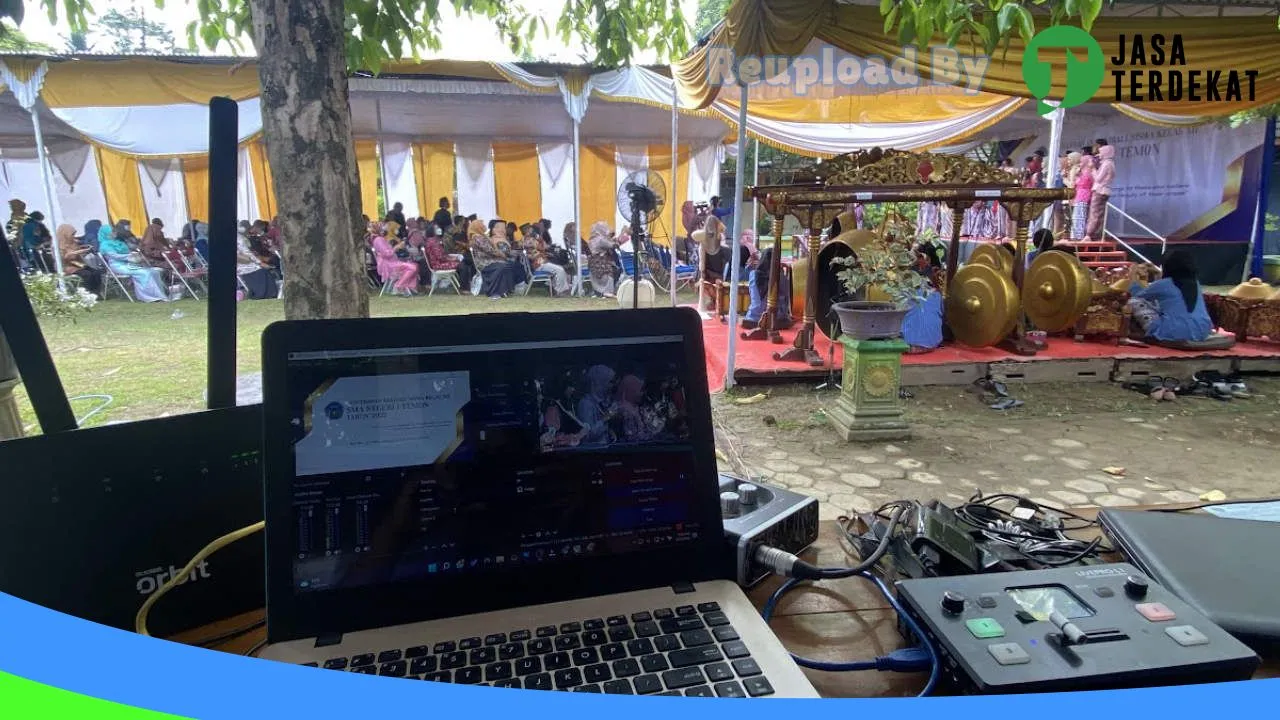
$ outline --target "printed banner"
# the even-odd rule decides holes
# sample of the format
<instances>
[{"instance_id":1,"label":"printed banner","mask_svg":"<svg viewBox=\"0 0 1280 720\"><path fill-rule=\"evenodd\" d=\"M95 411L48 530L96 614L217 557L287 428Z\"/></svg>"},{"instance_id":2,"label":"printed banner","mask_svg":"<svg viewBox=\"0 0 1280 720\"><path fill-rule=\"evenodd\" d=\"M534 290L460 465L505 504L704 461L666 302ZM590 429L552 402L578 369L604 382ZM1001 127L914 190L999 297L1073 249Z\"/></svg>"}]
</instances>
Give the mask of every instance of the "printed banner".
<instances>
[{"instance_id":1,"label":"printed banner","mask_svg":"<svg viewBox=\"0 0 1280 720\"><path fill-rule=\"evenodd\" d=\"M1138 222L1169 240L1248 242L1253 224L1265 126L1260 122L1236 128L1214 123L1193 127L1156 127L1122 116L1099 122L1067 113L1062 142L1063 153L1078 150L1102 138L1115 147L1116 172L1110 202L1137 223L1111 212L1107 222L1108 231L1126 239L1153 240L1151 233L1142 229ZM1048 123L1044 133L1017 151L1024 156L1036 148L1049 146Z\"/></svg>"}]
</instances>

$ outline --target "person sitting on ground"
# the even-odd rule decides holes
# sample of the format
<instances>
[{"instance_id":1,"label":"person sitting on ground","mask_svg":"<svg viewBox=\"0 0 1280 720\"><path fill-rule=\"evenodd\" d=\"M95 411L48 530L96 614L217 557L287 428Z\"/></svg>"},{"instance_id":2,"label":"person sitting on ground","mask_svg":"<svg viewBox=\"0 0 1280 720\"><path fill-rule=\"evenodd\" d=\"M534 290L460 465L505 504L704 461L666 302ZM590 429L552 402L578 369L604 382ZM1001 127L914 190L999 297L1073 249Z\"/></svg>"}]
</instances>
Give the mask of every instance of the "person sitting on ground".
<instances>
[{"instance_id":1,"label":"person sitting on ground","mask_svg":"<svg viewBox=\"0 0 1280 720\"><path fill-rule=\"evenodd\" d=\"M99 229L99 253L115 275L131 279L135 299L141 302L164 302L170 300L161 269L148 265L142 255L134 250L120 234L128 234L127 221L120 221L114 231L110 227L104 226Z\"/></svg>"},{"instance_id":2,"label":"person sitting on ground","mask_svg":"<svg viewBox=\"0 0 1280 720\"><path fill-rule=\"evenodd\" d=\"M438 203L438 208L432 219L434 223L448 234L452 228L453 231L465 232L465 228L462 224L462 220L461 216L453 216L450 212L450 201L445 197L440 197Z\"/></svg>"},{"instance_id":3,"label":"person sitting on ground","mask_svg":"<svg viewBox=\"0 0 1280 720\"><path fill-rule=\"evenodd\" d=\"M1043 228L1036 231L1033 236L1031 243L1032 247L1027 251L1025 266L1029 268L1034 260L1042 253L1055 248L1055 239L1052 231L1046 228Z\"/></svg>"},{"instance_id":4,"label":"person sitting on ground","mask_svg":"<svg viewBox=\"0 0 1280 720\"><path fill-rule=\"evenodd\" d=\"M549 275L551 292L553 297L561 297L569 294L571 287L566 268L552 261L549 256L547 243L542 239L540 231L529 225L529 232L524 236L523 247L530 264L531 270L545 272Z\"/></svg>"},{"instance_id":5,"label":"person sitting on ground","mask_svg":"<svg viewBox=\"0 0 1280 720\"><path fill-rule=\"evenodd\" d=\"M611 234L608 224L602 220L592 225L588 242L589 250L588 267L592 288L595 294L607 298L615 297L618 273L617 244Z\"/></svg>"},{"instance_id":6,"label":"person sitting on ground","mask_svg":"<svg viewBox=\"0 0 1280 720\"><path fill-rule=\"evenodd\" d=\"M89 266L87 258L93 253L93 248L79 243L75 235L74 226L64 223L57 228L57 251L61 254L63 271L67 275L79 277L84 288L101 299L102 293L102 271Z\"/></svg>"},{"instance_id":7,"label":"person sitting on ground","mask_svg":"<svg viewBox=\"0 0 1280 720\"><path fill-rule=\"evenodd\" d=\"M164 237L163 222L158 218L153 218L145 230L139 244L139 250L149 263L164 269L167 265L164 254L170 247L168 240Z\"/></svg>"},{"instance_id":8,"label":"person sitting on ground","mask_svg":"<svg viewBox=\"0 0 1280 720\"><path fill-rule=\"evenodd\" d=\"M387 222L380 232L375 232L372 238L372 247L376 262L378 274L384 283L392 282L392 294L400 296L409 297L415 294L419 284L419 267L417 263L399 258L396 251L404 245L398 236L399 226L393 222Z\"/></svg>"},{"instance_id":9,"label":"person sitting on ground","mask_svg":"<svg viewBox=\"0 0 1280 720\"><path fill-rule=\"evenodd\" d=\"M500 221L492 221L490 233L485 232L485 225L478 220L472 223L470 229L470 247L472 258L478 272L482 278L480 292L491 299L498 300L511 295L519 284L524 281L524 272L521 264L512 260L510 256L510 247L505 234L506 224Z\"/></svg>"},{"instance_id":10,"label":"person sitting on ground","mask_svg":"<svg viewBox=\"0 0 1280 720\"><path fill-rule=\"evenodd\" d=\"M1145 337L1161 343L1178 343L1201 342L1209 338L1215 328L1205 305L1193 258L1186 250L1173 250L1163 260L1162 278L1141 289L1135 289L1128 304L1133 316Z\"/></svg>"},{"instance_id":11,"label":"person sitting on ground","mask_svg":"<svg viewBox=\"0 0 1280 720\"><path fill-rule=\"evenodd\" d=\"M916 270L930 279L930 285L921 297L910 301L910 307L903 320L902 329L903 340L909 345L908 354L921 354L929 352L939 347L943 341L944 298L937 288L937 278L941 277L944 254L938 251L938 247L929 242L916 247L918 261Z\"/></svg>"}]
</instances>

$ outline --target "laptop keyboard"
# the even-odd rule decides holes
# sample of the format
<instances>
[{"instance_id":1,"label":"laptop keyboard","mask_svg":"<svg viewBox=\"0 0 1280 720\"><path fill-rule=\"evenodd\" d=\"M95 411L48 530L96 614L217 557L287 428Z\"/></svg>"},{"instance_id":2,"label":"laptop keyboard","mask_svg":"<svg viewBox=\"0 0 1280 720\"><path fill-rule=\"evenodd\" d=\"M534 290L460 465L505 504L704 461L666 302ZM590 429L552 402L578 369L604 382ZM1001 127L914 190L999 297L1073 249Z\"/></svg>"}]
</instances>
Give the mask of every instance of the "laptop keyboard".
<instances>
[{"instance_id":1,"label":"laptop keyboard","mask_svg":"<svg viewBox=\"0 0 1280 720\"><path fill-rule=\"evenodd\" d=\"M771 695L775 691L716 602L606 617L437 643L329 659L317 665L326 669L439 682L526 689L625 694L712 697L758 697Z\"/></svg>"}]
</instances>

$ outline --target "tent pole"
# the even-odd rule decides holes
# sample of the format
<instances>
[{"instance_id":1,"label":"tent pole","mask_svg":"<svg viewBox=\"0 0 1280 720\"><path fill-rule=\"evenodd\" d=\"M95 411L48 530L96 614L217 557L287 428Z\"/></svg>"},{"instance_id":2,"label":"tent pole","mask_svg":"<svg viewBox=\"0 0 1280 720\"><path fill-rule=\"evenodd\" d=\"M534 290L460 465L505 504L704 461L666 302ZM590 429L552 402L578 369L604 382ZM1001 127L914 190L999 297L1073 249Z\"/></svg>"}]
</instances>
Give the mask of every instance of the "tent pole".
<instances>
[{"instance_id":1,"label":"tent pole","mask_svg":"<svg viewBox=\"0 0 1280 720\"><path fill-rule=\"evenodd\" d=\"M1264 277L1263 257L1266 251L1265 234L1266 216L1268 212L1268 202L1270 195L1271 173L1275 160L1276 119L1274 116L1267 119L1264 132L1263 158L1254 223L1248 246L1248 253L1245 258L1242 282L1251 277Z\"/></svg>"},{"instance_id":2,"label":"tent pole","mask_svg":"<svg viewBox=\"0 0 1280 720\"><path fill-rule=\"evenodd\" d=\"M1059 159L1061 155L1061 146L1065 109L1059 106L1050 114L1050 144L1048 152L1045 187L1050 188L1058 187ZM1049 228L1053 228L1053 215L1056 207L1062 203L1056 200L1042 215L1042 225Z\"/></svg>"},{"instance_id":3,"label":"tent pole","mask_svg":"<svg viewBox=\"0 0 1280 720\"><path fill-rule=\"evenodd\" d=\"M574 249L577 271L574 283L577 295L581 296L586 293L582 279L583 260L582 255L582 242L583 228L581 223L580 208L580 120L573 118L573 142L572 153L573 175L573 202L575 230Z\"/></svg>"},{"instance_id":4,"label":"tent pole","mask_svg":"<svg viewBox=\"0 0 1280 720\"><path fill-rule=\"evenodd\" d=\"M753 139L753 148L754 168L752 186L759 186L759 139ZM752 223L750 229L752 232L756 232L759 224L759 216L758 212L759 206L758 199L753 198L752 203ZM757 247L759 240L757 237Z\"/></svg>"},{"instance_id":5,"label":"tent pole","mask_svg":"<svg viewBox=\"0 0 1280 720\"><path fill-rule=\"evenodd\" d=\"M672 200L671 205L671 228L669 232L669 255L671 259L669 271L669 279L670 301L673 308L678 305L676 269L678 264L677 253L678 204L680 200L676 192L678 185L678 108L679 100L677 83L673 80L673 86L671 120L671 153L672 159L670 196Z\"/></svg>"},{"instance_id":6,"label":"tent pole","mask_svg":"<svg viewBox=\"0 0 1280 720\"><path fill-rule=\"evenodd\" d=\"M43 139L42 129L37 106L34 103L30 109L41 172L48 210L49 227L57 228L54 208L55 197L49 163ZM53 258L59 289L65 291L63 264L60 251L55 238L51 252Z\"/></svg>"},{"instance_id":7,"label":"tent pole","mask_svg":"<svg viewBox=\"0 0 1280 720\"><path fill-rule=\"evenodd\" d=\"M747 121L748 99L747 87L742 83L738 117L737 156L735 166L735 190L733 210L733 227L730 239L731 247L731 262L728 315L726 319L728 326L728 342L726 366L725 389L734 387L736 341L738 336L737 327L740 272L741 239L744 219L745 163L747 139Z\"/></svg>"}]
</instances>

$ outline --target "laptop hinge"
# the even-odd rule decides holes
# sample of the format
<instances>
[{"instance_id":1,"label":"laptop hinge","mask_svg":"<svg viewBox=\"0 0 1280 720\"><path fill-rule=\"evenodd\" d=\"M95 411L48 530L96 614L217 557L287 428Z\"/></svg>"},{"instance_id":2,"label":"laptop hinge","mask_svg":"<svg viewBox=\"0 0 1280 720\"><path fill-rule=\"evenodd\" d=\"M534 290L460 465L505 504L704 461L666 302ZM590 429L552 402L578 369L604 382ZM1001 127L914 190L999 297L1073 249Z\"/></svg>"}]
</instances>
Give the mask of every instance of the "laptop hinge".
<instances>
[{"instance_id":1,"label":"laptop hinge","mask_svg":"<svg viewBox=\"0 0 1280 720\"><path fill-rule=\"evenodd\" d=\"M680 581L672 584L671 589L676 594L686 594L696 592L693 583Z\"/></svg>"},{"instance_id":2,"label":"laptop hinge","mask_svg":"<svg viewBox=\"0 0 1280 720\"><path fill-rule=\"evenodd\" d=\"M327 647L341 644L343 637L343 633L337 633L333 634L327 634L316 636L314 648L318 648Z\"/></svg>"}]
</instances>

